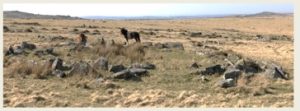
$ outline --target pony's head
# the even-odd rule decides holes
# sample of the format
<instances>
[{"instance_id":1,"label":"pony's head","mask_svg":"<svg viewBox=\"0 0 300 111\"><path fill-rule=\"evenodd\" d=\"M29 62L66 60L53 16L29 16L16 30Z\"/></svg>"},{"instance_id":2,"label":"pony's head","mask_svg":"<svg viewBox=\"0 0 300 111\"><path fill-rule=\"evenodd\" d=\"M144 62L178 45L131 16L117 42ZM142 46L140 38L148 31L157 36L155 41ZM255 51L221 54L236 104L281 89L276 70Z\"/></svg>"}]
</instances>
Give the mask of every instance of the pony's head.
<instances>
[{"instance_id":1,"label":"pony's head","mask_svg":"<svg viewBox=\"0 0 300 111\"><path fill-rule=\"evenodd\" d=\"M124 28L121 28L121 33L125 36L127 36L128 30Z\"/></svg>"},{"instance_id":2,"label":"pony's head","mask_svg":"<svg viewBox=\"0 0 300 111\"><path fill-rule=\"evenodd\" d=\"M84 37L86 36L82 33L81 32L80 37Z\"/></svg>"}]
</instances>

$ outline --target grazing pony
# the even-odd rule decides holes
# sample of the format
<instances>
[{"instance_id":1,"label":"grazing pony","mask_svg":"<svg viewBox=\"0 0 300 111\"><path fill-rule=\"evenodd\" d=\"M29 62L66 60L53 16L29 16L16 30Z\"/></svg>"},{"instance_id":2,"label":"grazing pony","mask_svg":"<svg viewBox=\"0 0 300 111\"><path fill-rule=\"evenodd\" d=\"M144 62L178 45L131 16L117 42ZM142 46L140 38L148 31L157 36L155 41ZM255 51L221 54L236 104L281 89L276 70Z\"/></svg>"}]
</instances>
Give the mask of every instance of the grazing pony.
<instances>
[{"instance_id":1,"label":"grazing pony","mask_svg":"<svg viewBox=\"0 0 300 111\"><path fill-rule=\"evenodd\" d=\"M121 28L121 33L125 38L127 43L128 43L128 39L135 39L136 42L142 42L140 40L140 36L138 32L130 32L126 29L125 28Z\"/></svg>"},{"instance_id":2,"label":"grazing pony","mask_svg":"<svg viewBox=\"0 0 300 111\"><path fill-rule=\"evenodd\" d=\"M85 46L87 42L87 36L85 36L82 32L79 37L78 35L78 38L77 38L80 45L81 45Z\"/></svg>"}]
</instances>

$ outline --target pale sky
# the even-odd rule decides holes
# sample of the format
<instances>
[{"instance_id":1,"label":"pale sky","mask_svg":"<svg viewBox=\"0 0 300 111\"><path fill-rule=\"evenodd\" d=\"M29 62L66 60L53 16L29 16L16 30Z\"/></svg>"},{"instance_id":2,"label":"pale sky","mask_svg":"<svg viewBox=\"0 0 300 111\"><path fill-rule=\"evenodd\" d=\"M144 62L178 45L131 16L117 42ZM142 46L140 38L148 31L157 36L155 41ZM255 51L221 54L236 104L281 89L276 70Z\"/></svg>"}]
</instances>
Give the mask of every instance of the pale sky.
<instances>
[{"instance_id":1,"label":"pale sky","mask_svg":"<svg viewBox=\"0 0 300 111\"><path fill-rule=\"evenodd\" d=\"M187 4L189 3L181 4L177 3L177 4L173 3L147 4L135 4L131 3L115 4L72 4L68 3L50 4L39 4L3 4L3 10L6 11L16 10L21 11L37 14L58 15L83 16L174 16L205 15L228 14L247 14L256 13L264 11L281 12L287 12L292 13L294 12L294 8L293 4L256 4L252 3L246 4L235 4L233 3L229 4L213 3L207 4L199 3Z\"/></svg>"}]
</instances>

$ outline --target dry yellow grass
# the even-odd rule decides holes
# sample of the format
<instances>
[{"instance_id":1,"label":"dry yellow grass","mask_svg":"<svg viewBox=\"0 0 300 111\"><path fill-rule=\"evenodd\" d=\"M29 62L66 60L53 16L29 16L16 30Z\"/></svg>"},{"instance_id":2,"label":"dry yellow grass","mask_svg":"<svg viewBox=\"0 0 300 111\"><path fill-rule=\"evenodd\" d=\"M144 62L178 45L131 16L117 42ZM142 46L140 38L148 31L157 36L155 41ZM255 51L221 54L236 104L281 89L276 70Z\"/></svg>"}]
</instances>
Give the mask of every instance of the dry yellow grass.
<instances>
[{"instance_id":1,"label":"dry yellow grass","mask_svg":"<svg viewBox=\"0 0 300 111\"><path fill-rule=\"evenodd\" d=\"M123 44L125 40L119 31L119 27L125 27L132 31L138 31L151 32L148 30L157 30L155 35L141 33L141 41L157 43L160 42L182 42L185 50L178 50L168 51L153 49L141 49L140 44L133 44L134 41L130 41L130 45L126 47L117 45L114 47L98 47L98 50L90 50L74 53L69 57L65 47L58 47L55 49L66 62L82 60L91 61L97 59L100 55L109 56L110 63L128 65L133 62L149 62L154 63L158 69L150 70L150 76L142 78L142 82L127 81L121 80L113 81L107 80L99 85L93 78L73 77L62 79L54 77L50 77L47 79L36 79L32 76L18 77L12 77L8 76L12 70L17 71L13 74L24 72L30 74L36 73L39 77L43 75L40 67L29 67L23 64L13 64L21 58L27 60L31 59L36 60L43 60L48 57L40 58L31 55L5 58L4 77L4 107L43 107L47 106L54 107L76 106L81 107L87 107L91 106L96 107L292 107L294 98L293 87L293 57L294 47L292 41L261 41L253 39L249 40L242 38L246 35L268 34L283 35L293 38L293 17L275 17L257 18L253 18L221 18L178 20L132 20L128 21L124 20L117 21L111 20L58 20L48 19L4 19L4 24L11 29L25 29L33 27L38 32L4 32L4 49L7 49L9 45L18 45L23 41L29 41L37 45L38 48L45 47L53 47L61 44L65 44L65 41L52 41L44 39L38 39L37 35L52 36L56 36L60 35L67 38L74 39L79 35L73 32L75 28L81 31L88 30L91 32L98 29L101 34L87 34L89 43L91 49L97 49L97 41L102 38L108 41L114 40L118 44ZM202 49L193 45L191 41L199 42L206 41L217 41L221 44L206 43L206 45L218 47L221 50L230 50L243 56L262 61L273 61L278 63L286 70L290 73L291 80L271 80L258 76L252 78L248 81L244 79L240 79L238 87L223 89L216 85L219 81L220 76L208 76L209 82L204 82L197 76L188 74L190 73L189 65L194 62L201 62L203 66L210 65L215 61L195 54L195 51L201 51ZM192 37L179 34L185 30L191 32L198 32L209 33L216 32L228 37L228 39L218 38ZM15 25L14 22L23 23L37 23L41 26L21 25ZM82 24L100 27L98 28L79 28ZM238 33L242 34L241 37L232 39L231 35L235 35ZM111 73L105 72L100 73L108 75ZM172 28L175 31L167 31ZM233 32L229 30L234 30L239 32ZM136 61L132 58L139 58ZM17 69L10 69L13 67Z\"/></svg>"}]
</instances>

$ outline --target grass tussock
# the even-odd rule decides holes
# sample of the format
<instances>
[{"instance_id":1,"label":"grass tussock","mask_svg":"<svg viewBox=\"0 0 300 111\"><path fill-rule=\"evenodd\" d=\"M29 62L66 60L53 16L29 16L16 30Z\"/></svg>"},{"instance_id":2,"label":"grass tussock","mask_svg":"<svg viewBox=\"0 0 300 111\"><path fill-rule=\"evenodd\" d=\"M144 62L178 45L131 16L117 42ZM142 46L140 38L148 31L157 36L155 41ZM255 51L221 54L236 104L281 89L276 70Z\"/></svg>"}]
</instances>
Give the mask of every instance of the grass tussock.
<instances>
[{"instance_id":1,"label":"grass tussock","mask_svg":"<svg viewBox=\"0 0 300 111\"><path fill-rule=\"evenodd\" d=\"M99 45L95 47L95 51L97 54L97 55L106 57L110 58L114 58L119 56L123 56L130 60L132 62L140 62L144 60L145 52L144 46L139 43L134 43L136 44L131 44L127 46L126 46L119 44L115 44L107 46L103 45Z\"/></svg>"},{"instance_id":2,"label":"grass tussock","mask_svg":"<svg viewBox=\"0 0 300 111\"><path fill-rule=\"evenodd\" d=\"M21 61L20 61L16 63L11 65L12 68L10 74L11 75L13 76L18 75L22 76L22 77L27 75L31 75L35 78L40 79L44 78L51 73L51 71L46 62L46 64L39 63L32 61L27 61L23 60Z\"/></svg>"}]
</instances>

